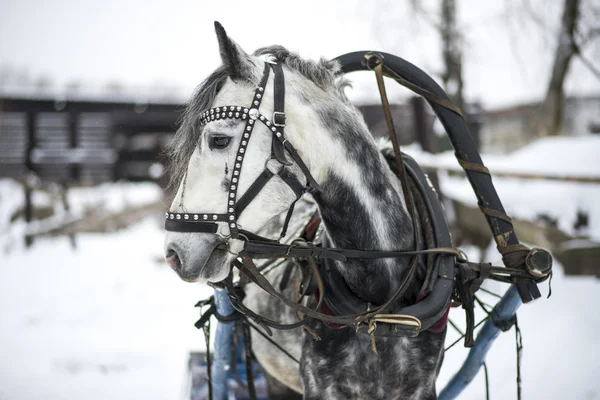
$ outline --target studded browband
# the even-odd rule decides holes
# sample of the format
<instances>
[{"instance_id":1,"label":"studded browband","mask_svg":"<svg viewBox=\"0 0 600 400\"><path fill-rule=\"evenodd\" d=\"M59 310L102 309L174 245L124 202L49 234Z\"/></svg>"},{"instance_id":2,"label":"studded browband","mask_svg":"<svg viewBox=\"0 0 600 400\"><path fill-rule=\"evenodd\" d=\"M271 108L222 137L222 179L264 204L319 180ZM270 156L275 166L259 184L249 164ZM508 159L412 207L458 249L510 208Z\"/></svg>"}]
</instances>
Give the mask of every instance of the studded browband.
<instances>
[{"instance_id":1,"label":"studded browband","mask_svg":"<svg viewBox=\"0 0 600 400\"><path fill-rule=\"evenodd\" d=\"M201 113L200 118L201 125L205 125L211 122L226 119L240 119L246 122L235 160L228 195L226 213L188 213L166 212L165 228L167 231L186 232L219 233L224 236L239 237L240 231L247 237L249 233L241 229L237 223L242 212L258 194L273 176L277 175L294 191L296 198L289 209L281 236L284 235L295 203L306 191L313 192L321 190L295 148L284 136L285 120L285 88L283 70L280 64L265 63L265 67L260 83L256 89L250 107L232 106L223 106L212 108ZM241 169L248 144L254 128L256 120L262 123L273 133L271 157L265 164L265 169L238 200L237 193ZM274 109L272 121L259 111L271 68L274 73ZM297 164L307 179L305 187L286 166L292 165L286 158L286 151ZM280 165L278 171L272 171L269 167L269 160L276 160Z\"/></svg>"}]
</instances>

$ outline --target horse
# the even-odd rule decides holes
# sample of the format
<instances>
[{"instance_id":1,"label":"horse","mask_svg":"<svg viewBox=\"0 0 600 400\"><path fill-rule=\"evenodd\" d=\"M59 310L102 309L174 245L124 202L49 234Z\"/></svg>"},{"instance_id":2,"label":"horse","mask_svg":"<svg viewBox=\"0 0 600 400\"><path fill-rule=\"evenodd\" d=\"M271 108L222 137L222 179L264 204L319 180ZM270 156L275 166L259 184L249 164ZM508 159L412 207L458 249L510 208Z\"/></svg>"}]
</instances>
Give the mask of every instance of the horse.
<instances>
[{"instance_id":1,"label":"horse","mask_svg":"<svg viewBox=\"0 0 600 400\"><path fill-rule=\"evenodd\" d=\"M344 94L348 84L336 61L322 59L318 62L304 59L279 45L260 48L250 55L230 38L220 24L214 22L222 63L197 89L188 104L170 150L172 179L177 188L166 219L208 220L202 229L167 229L164 246L166 262L185 281L219 283L231 275L231 266L244 248L244 233L271 235L281 229L283 218L302 195L298 188L310 187L308 198L318 209L324 235L331 247L377 251L410 250L423 240L425 227L411 218L402 184L394 171L391 151L382 150L369 131L360 112ZM436 377L442 364L446 329L421 331L417 337L364 335L352 328L309 319L307 329L275 330L271 339L299 361L300 366L261 336L253 335L252 349L267 378L270 398L343 399L436 399ZM353 296L368 305L381 305L393 296L409 272L409 259L405 257L390 258L352 258L330 261L328 266ZM298 314L253 284L247 284L244 305L257 313L283 323L298 322ZM274 287L281 286L284 296L294 297L294 284L281 285L282 281L297 282L303 278L297 268L285 268L291 261L284 260L263 274ZM392 306L391 312L417 302L427 271L420 265L409 280L408 288ZM237 203L249 192L242 212L236 212Z\"/></svg>"}]
</instances>

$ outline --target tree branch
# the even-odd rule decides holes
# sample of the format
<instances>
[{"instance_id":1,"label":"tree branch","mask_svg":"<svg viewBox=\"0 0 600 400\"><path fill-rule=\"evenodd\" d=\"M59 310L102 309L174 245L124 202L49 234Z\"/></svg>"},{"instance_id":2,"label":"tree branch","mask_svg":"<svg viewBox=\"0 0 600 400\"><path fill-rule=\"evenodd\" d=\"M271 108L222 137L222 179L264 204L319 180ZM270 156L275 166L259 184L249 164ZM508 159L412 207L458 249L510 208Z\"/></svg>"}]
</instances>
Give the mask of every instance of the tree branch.
<instances>
[{"instance_id":1,"label":"tree branch","mask_svg":"<svg viewBox=\"0 0 600 400\"><path fill-rule=\"evenodd\" d=\"M575 53L579 58L580 60L597 79L600 80L600 69L594 65L591 61L584 56L579 46L575 43L573 44L575 48Z\"/></svg>"}]
</instances>

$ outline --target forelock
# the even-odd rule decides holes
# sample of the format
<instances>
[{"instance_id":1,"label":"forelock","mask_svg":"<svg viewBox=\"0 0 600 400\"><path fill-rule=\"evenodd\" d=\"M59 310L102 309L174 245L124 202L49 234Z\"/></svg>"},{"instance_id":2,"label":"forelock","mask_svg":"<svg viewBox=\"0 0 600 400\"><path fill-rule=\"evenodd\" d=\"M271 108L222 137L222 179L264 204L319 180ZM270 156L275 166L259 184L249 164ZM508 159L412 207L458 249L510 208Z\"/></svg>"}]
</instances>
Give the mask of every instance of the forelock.
<instances>
[{"instance_id":1,"label":"forelock","mask_svg":"<svg viewBox=\"0 0 600 400\"><path fill-rule=\"evenodd\" d=\"M339 90L348 85L346 81L342 79L341 66L337 60L329 60L322 58L317 62L301 58L298 54L292 52L280 45L274 45L261 48L255 51L254 55L258 56L265 55L271 55L275 61L287 65L289 68L298 72L324 90Z\"/></svg>"},{"instance_id":2,"label":"forelock","mask_svg":"<svg viewBox=\"0 0 600 400\"><path fill-rule=\"evenodd\" d=\"M214 71L210 76L197 87L189 102L188 102L180 120L181 124L171 142L167 151L170 160L169 167L169 187L176 188L184 175L190 158L197 144L201 133L201 129L198 123L198 117L202 112L211 107L218 93L227 80L228 76L227 71L223 65Z\"/></svg>"},{"instance_id":3,"label":"forelock","mask_svg":"<svg viewBox=\"0 0 600 400\"><path fill-rule=\"evenodd\" d=\"M197 87L191 99L187 104L181 119L181 125L174 136L167 151L169 159L169 187L175 188L181 181L186 171L189 160L200 138L201 128L198 123L198 117L202 112L211 107L219 91L226 81L228 76L225 66L220 66L210 76ZM322 57L318 62L304 59L280 45L274 45L257 49L253 55L258 56L269 55L276 61L299 73L325 91L333 91L337 97L345 103L349 103L343 90L351 84L343 76L339 62L335 60L328 60Z\"/></svg>"}]
</instances>

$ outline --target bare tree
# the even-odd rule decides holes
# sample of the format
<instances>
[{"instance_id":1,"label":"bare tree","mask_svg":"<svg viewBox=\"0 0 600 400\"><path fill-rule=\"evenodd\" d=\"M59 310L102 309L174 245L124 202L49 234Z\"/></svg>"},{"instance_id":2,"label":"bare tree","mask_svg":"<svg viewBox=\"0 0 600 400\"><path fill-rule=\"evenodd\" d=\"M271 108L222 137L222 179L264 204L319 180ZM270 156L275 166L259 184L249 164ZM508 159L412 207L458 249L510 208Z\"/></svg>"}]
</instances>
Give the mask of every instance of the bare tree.
<instances>
[{"instance_id":1,"label":"bare tree","mask_svg":"<svg viewBox=\"0 0 600 400\"><path fill-rule=\"evenodd\" d=\"M551 76L546 93L545 99L542 104L542 111L540 120L537 127L538 134L542 136L552 136L560 134L564 111L564 83L571 61L576 54L577 48L575 38L580 11L580 0L564 0L561 22L554 58Z\"/></svg>"},{"instance_id":2,"label":"bare tree","mask_svg":"<svg viewBox=\"0 0 600 400\"><path fill-rule=\"evenodd\" d=\"M464 102L463 91L464 85L462 69L462 41L457 22L457 17L456 0L441 0L441 21L439 28L442 44L442 56L444 63L444 70L442 74L442 80L446 91L452 102L461 109L464 109Z\"/></svg>"}]
</instances>

